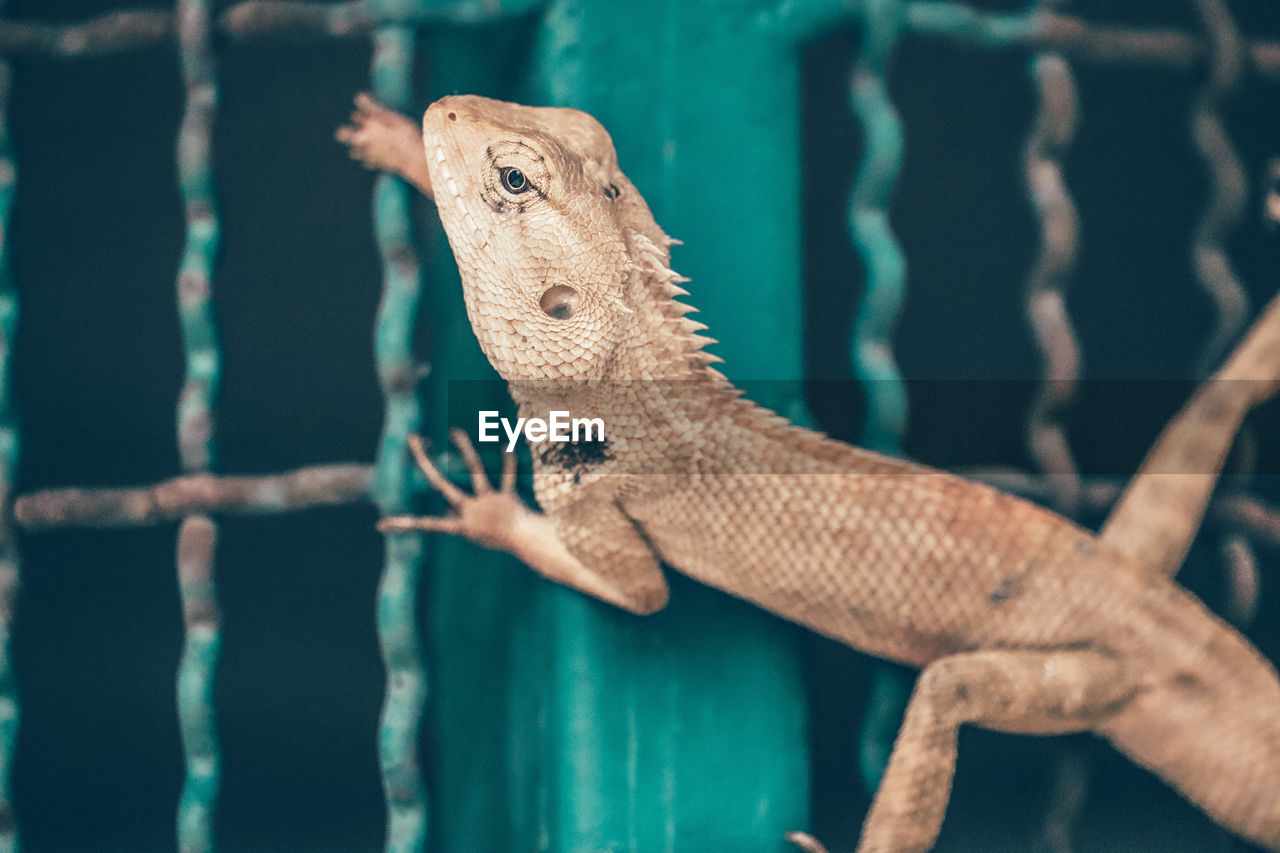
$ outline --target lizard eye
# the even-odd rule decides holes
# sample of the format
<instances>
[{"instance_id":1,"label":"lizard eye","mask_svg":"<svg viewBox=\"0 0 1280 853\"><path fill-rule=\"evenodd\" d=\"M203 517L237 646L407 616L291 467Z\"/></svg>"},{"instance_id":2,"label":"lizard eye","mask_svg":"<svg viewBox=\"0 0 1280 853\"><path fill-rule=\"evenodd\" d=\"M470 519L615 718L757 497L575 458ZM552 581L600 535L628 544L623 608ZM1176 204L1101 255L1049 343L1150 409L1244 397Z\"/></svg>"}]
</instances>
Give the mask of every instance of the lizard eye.
<instances>
[{"instance_id":1,"label":"lizard eye","mask_svg":"<svg viewBox=\"0 0 1280 853\"><path fill-rule=\"evenodd\" d=\"M530 183L524 173L518 169L511 167L505 167L500 170L500 179L505 189L513 194L520 194L525 192L531 187Z\"/></svg>"}]
</instances>

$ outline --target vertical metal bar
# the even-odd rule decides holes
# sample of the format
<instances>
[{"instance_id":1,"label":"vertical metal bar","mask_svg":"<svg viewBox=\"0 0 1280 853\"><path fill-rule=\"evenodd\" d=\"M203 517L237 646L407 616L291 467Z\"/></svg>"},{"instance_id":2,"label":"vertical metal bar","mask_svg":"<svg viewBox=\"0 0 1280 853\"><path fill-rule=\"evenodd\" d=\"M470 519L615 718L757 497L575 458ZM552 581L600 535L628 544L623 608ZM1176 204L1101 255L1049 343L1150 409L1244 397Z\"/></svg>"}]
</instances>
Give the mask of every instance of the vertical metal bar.
<instances>
[{"instance_id":1,"label":"vertical metal bar","mask_svg":"<svg viewBox=\"0 0 1280 853\"><path fill-rule=\"evenodd\" d=\"M887 77L890 61L904 23L904 5L898 0L868 0L861 8L862 36L850 81L851 106L863 132L863 153L851 193L848 216L851 241L865 265L864 290L853 320L851 357L854 376L863 389L868 405L861 443L870 449L898 455L907 419L907 393L892 352L892 336L905 291L905 259L891 228L889 205L901 166L903 135L899 118L889 95ZM912 677L899 668L880 662L873 670L868 709L859 738L860 771L866 785L874 791L887 763L909 694Z\"/></svg>"},{"instance_id":2,"label":"vertical metal bar","mask_svg":"<svg viewBox=\"0 0 1280 853\"><path fill-rule=\"evenodd\" d=\"M1077 214L1065 182L1061 159L1073 141L1078 119L1078 99L1071 68L1061 53L1037 53L1030 59L1029 72L1036 89L1037 114L1025 147L1024 168L1029 197L1040 224L1040 249L1028 275L1025 292L1027 316L1043 362L1041 382L1027 419L1027 443L1039 471L1047 477L1054 509L1073 516L1079 508L1082 485L1061 413L1073 401L1080 375L1081 353L1065 300L1076 256L1079 230ZM1040 841L1047 850L1070 853L1071 834L1086 795L1092 762L1087 752L1071 751L1059 757L1054 767L1053 794L1041 831ZM1036 0L1032 8L1032 18L1043 16L1059 5L1058 0Z\"/></svg>"},{"instance_id":3,"label":"vertical metal bar","mask_svg":"<svg viewBox=\"0 0 1280 853\"><path fill-rule=\"evenodd\" d=\"M1220 113L1222 103L1238 88L1245 70L1245 46L1224 0L1195 0L1196 10L1208 33L1211 49L1209 78L1194 101L1191 124L1191 136L1209 171L1213 182L1203 214L1197 225L1192 248L1195 270L1202 288L1211 296L1217 311L1217 323L1201 350L1198 366L1201 377L1210 374L1244 326L1249 310L1248 296L1231 266L1223 240L1243 216L1247 193L1247 179L1242 162L1234 150ZM1230 596L1227 608L1230 617L1239 624L1252 619L1258 589L1257 560L1245 535L1235 532L1226 534L1221 544L1221 553L1227 567ZM1249 477L1253 464L1247 456L1234 472L1239 477ZM1252 447L1252 431L1245 427L1238 440L1246 447Z\"/></svg>"},{"instance_id":4,"label":"vertical metal bar","mask_svg":"<svg viewBox=\"0 0 1280 853\"><path fill-rule=\"evenodd\" d=\"M853 244L866 266L864 291L854 319L852 358L854 374L868 396L868 414L861 441L864 446L884 452L898 453L907 415L906 392L892 352L892 336L905 291L905 260L890 226L889 204L900 169L903 145L902 126L888 92L887 75L889 63L903 24L903 9L899 0L867 0L862 9L863 36L850 83L851 107L864 132L864 151L851 194L848 218Z\"/></svg>"},{"instance_id":5,"label":"vertical metal bar","mask_svg":"<svg viewBox=\"0 0 1280 853\"><path fill-rule=\"evenodd\" d=\"M1224 0L1194 0L1197 11L1211 39L1210 77L1195 99L1191 119L1191 137L1211 175L1212 184L1205 210L1196 228L1193 245L1193 261L1201 286L1213 300L1217 315L1214 329L1200 353L1198 374L1207 375L1213 370L1242 328L1249 312L1248 297L1231 267L1222 242L1225 235L1235 227L1243 213L1247 181L1240 160L1235 153L1219 112L1222 103L1238 86L1244 70L1244 46Z\"/></svg>"},{"instance_id":6,"label":"vertical metal bar","mask_svg":"<svg viewBox=\"0 0 1280 853\"><path fill-rule=\"evenodd\" d=\"M424 555L422 535L401 535L386 539L386 561L379 589L378 631L386 669L386 691L380 728L380 758L387 809L387 850L398 853L424 850L427 825L426 793L417 756L418 736L427 688L416 606ZM407 436L419 428L421 413L415 390L418 373L412 354L412 339L420 298L420 267L412 243L409 188L400 179L384 174L377 179L374 198L374 224L383 266L383 293L375 330L376 363L387 406L373 486L374 498L382 514L407 513L411 472L406 451ZM402 111L410 110L414 35L410 28L397 26L380 28L375 37L372 73L375 94L383 103Z\"/></svg>"},{"instance_id":7,"label":"vertical metal bar","mask_svg":"<svg viewBox=\"0 0 1280 853\"><path fill-rule=\"evenodd\" d=\"M10 788L13 751L19 722L19 701L10 644L13 612L19 581L18 554L10 507L19 451L19 438L16 406L13 395L11 369L19 311L17 287L12 272L9 249L8 228L16 181L16 165L10 143L7 110L12 71L11 62L0 60L0 507L4 508L0 515L0 853L12 853L18 849L16 824L11 802Z\"/></svg>"},{"instance_id":8,"label":"vertical metal bar","mask_svg":"<svg viewBox=\"0 0 1280 853\"><path fill-rule=\"evenodd\" d=\"M186 91L186 107L178 139L178 170L188 232L177 283L180 322L186 361L186 375L178 406L178 438L182 469L189 473L211 470L214 464L213 413L218 390L221 360L212 299L212 282L220 235L210 158L211 132L218 95L211 35L212 18L208 0L178 0L177 15L182 70ZM220 758L213 699L214 677L220 645L220 628L214 577L215 522L208 515L191 515L180 526L177 558L185 627L185 643L177 680L177 697L186 771L178 818L178 842L181 853L205 853L213 848L213 818L219 782Z\"/></svg>"},{"instance_id":9,"label":"vertical metal bar","mask_svg":"<svg viewBox=\"0 0 1280 853\"><path fill-rule=\"evenodd\" d=\"M1066 431L1059 415L1073 400L1080 373L1080 348L1067 310L1066 295L1077 249L1078 219L1063 177L1061 158L1073 140L1077 119L1077 96L1070 68L1061 54L1039 53L1030 60L1030 73L1036 87L1038 112L1025 148L1024 167L1029 196L1040 223L1040 246L1026 283L1027 315L1043 361L1042 379L1027 422L1029 448L1039 470L1048 476L1056 510L1073 515L1080 499L1081 483Z\"/></svg>"}]
</instances>

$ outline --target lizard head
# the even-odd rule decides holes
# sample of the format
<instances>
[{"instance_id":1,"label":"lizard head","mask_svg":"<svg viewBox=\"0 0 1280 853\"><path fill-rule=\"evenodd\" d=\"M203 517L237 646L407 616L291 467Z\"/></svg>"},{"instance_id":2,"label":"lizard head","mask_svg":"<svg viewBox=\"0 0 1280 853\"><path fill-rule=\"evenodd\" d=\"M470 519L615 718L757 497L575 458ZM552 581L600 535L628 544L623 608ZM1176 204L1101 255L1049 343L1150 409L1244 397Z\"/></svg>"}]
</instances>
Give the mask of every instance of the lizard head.
<instances>
[{"instance_id":1,"label":"lizard head","mask_svg":"<svg viewBox=\"0 0 1280 853\"><path fill-rule=\"evenodd\" d=\"M637 240L661 248L663 264L668 240L655 223L644 200L618 168L612 140L599 122L584 112L562 108L535 108L473 96L450 96L433 103L423 117L423 140L437 208L459 268L469 318L488 360L506 380L595 379L604 377L621 341L627 338L635 311L633 246Z\"/></svg>"}]
</instances>

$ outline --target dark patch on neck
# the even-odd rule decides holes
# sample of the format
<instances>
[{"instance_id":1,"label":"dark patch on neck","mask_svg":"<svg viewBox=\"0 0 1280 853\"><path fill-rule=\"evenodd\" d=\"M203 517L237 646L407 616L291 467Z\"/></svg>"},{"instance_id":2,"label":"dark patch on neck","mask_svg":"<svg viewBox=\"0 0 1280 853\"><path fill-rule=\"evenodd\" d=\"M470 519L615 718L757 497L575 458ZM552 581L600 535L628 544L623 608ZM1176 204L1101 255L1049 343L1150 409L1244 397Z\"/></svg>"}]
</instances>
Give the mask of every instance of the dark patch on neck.
<instances>
[{"instance_id":1,"label":"dark patch on neck","mask_svg":"<svg viewBox=\"0 0 1280 853\"><path fill-rule=\"evenodd\" d=\"M989 600L989 605L997 605L1002 603L1015 595L1018 590L1018 582L1014 579L1007 578L1002 581L990 595Z\"/></svg>"},{"instance_id":2,"label":"dark patch on neck","mask_svg":"<svg viewBox=\"0 0 1280 853\"><path fill-rule=\"evenodd\" d=\"M579 482L582 475L589 472L592 468L614 458L609 449L608 438L599 440L581 441L549 444L539 457L542 463L550 467L558 468L573 475L575 483Z\"/></svg>"}]
</instances>

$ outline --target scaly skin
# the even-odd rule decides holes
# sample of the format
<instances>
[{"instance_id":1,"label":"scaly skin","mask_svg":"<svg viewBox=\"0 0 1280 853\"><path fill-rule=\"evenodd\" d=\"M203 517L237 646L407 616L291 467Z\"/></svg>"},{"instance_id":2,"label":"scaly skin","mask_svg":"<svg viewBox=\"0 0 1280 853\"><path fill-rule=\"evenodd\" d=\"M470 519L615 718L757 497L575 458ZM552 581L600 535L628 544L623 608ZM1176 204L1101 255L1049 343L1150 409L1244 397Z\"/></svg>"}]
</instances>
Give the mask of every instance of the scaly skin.
<instances>
[{"instance_id":1,"label":"scaly skin","mask_svg":"<svg viewBox=\"0 0 1280 853\"><path fill-rule=\"evenodd\" d=\"M491 489L465 436L456 438L472 469L477 494L469 497L444 480L416 444L420 464L455 509L447 518L385 518L380 529L448 531L514 553L543 575L636 613L653 613L668 600L660 563L858 649L923 668L862 836L861 853L912 853L932 847L948 801L960 724L1028 734L1093 730L1161 776L1226 827L1280 852L1280 684L1271 665L1235 632L1169 579L1182 559L1237 428L1248 410L1275 391L1280 371L1280 299L1219 374L1234 381L1208 384L1167 431L1100 537L1040 507L956 477L831 441L744 401L712 364L669 264L669 241L617 165L611 139L593 118L575 110L526 107L463 95L441 99L423 117L421 140L414 124L365 100L340 137L366 165L401 173L434 198L460 270L468 314L482 347L528 418L559 408L606 421L608 443L534 450L537 513L515 497L509 463L500 490ZM791 839L809 851L822 846L798 832Z\"/></svg>"}]
</instances>

